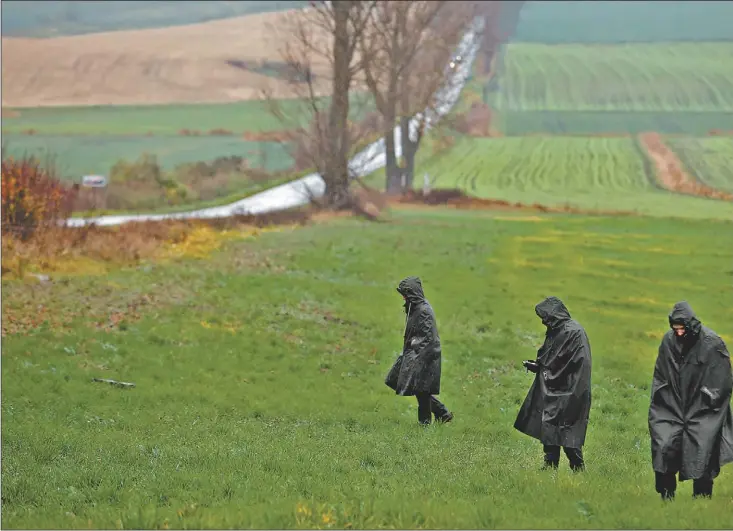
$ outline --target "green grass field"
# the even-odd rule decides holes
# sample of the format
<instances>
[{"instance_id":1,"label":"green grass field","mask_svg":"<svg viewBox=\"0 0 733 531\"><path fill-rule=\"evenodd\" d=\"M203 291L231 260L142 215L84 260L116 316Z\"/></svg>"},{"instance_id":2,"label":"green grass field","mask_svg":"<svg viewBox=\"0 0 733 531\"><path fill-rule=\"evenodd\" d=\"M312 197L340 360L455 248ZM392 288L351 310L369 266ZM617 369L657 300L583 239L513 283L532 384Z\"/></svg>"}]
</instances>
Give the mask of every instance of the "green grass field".
<instances>
[{"instance_id":1,"label":"green grass field","mask_svg":"<svg viewBox=\"0 0 733 531\"><path fill-rule=\"evenodd\" d=\"M500 93L494 104L497 110L548 111L701 111L733 112L733 43L684 43L616 45L612 46L549 45L517 43L507 46L502 77L499 81Z\"/></svg>"},{"instance_id":2,"label":"green grass field","mask_svg":"<svg viewBox=\"0 0 733 531\"><path fill-rule=\"evenodd\" d=\"M636 134L644 132L653 131L663 134L682 134L694 136L704 136L715 130L733 131L733 112L715 112L617 111L516 111L506 110L496 114L495 126L507 136L516 136L542 134L596 135L610 133L614 134L623 133Z\"/></svg>"},{"instance_id":3,"label":"green grass field","mask_svg":"<svg viewBox=\"0 0 733 531\"><path fill-rule=\"evenodd\" d=\"M698 179L711 187L726 191L733 192L733 137L720 137L718 138L698 138L670 139L667 143L678 155L690 173Z\"/></svg>"},{"instance_id":4,"label":"green grass field","mask_svg":"<svg viewBox=\"0 0 733 531\"><path fill-rule=\"evenodd\" d=\"M437 209L431 212L398 211L387 225L343 219L234 242L206 261L185 261L118 272L105 277L77 277L43 288L3 281L3 319L46 307L48 322L35 332L3 338L2 405L2 524L4 528L545 528L684 528L727 529L733 527L733 466L724 467L712 500L692 500L690 482L681 485L675 503L663 504L655 493L646 420L653 364L670 307L681 298L690 301L703 321L731 342L730 276L733 245L729 223L696 220L516 215ZM542 446L512 429L514 417L532 381L519 362L533 355L544 334L533 305L550 293L562 297L589 334L593 352L593 405L586 449L588 471L572 476L565 461L557 472L541 473ZM404 317L395 285L406 275L419 274L436 312L443 345L442 398L457 416L452 425L418 428L415 399L396 397L382 382L400 344ZM136 389L121 390L90 381L94 376L136 382ZM116 311L126 313L122 324L109 331L96 327ZM135 310L127 304L144 296L149 302Z\"/></svg>"},{"instance_id":5,"label":"green grass field","mask_svg":"<svg viewBox=\"0 0 733 531\"><path fill-rule=\"evenodd\" d=\"M550 206L569 205L585 209L612 211L631 211L648 215L731 219L733 215L733 203L716 200L687 197L665 191L656 186L651 170L635 140L629 138L532 137L520 138L465 138L442 157L419 156L414 186L421 189L425 172L434 180L433 188L459 188L473 196L517 202ZM376 187L384 187L384 171L380 170L369 177L368 183ZM725 175L725 166L719 166L718 171Z\"/></svg>"},{"instance_id":6,"label":"green grass field","mask_svg":"<svg viewBox=\"0 0 733 531\"><path fill-rule=\"evenodd\" d=\"M36 134L51 135L175 135L186 129L205 134L214 129L223 129L235 133L272 131L287 128L289 124L283 124L273 116L265 102L256 100L225 104L201 104L179 105L66 107L51 107L14 110L20 114L16 117L3 117L2 134L22 133L32 129ZM281 104L286 112L290 112L297 116L302 104L294 100L284 100Z\"/></svg>"},{"instance_id":7,"label":"green grass field","mask_svg":"<svg viewBox=\"0 0 733 531\"><path fill-rule=\"evenodd\" d=\"M293 161L284 145L276 142L248 142L238 137L216 136L187 137L101 136L79 136L3 135L7 153L18 157L24 154L37 154L43 162L47 155L51 155L59 171L65 178L80 179L82 175L97 174L108 175L110 168L120 159L134 161L144 152L155 154L161 166L167 170L183 163L214 160L218 157L237 155L250 159L250 167L272 171L285 170L292 166Z\"/></svg>"}]
</instances>

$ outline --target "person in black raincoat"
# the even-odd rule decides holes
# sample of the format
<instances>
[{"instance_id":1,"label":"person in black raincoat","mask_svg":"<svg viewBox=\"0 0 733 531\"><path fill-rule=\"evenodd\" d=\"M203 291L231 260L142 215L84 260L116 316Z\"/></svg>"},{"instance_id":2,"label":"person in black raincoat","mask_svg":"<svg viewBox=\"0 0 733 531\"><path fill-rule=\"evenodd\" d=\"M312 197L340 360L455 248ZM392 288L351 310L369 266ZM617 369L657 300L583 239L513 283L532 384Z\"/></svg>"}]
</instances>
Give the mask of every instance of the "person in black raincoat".
<instances>
[{"instance_id":1,"label":"person in black raincoat","mask_svg":"<svg viewBox=\"0 0 733 531\"><path fill-rule=\"evenodd\" d=\"M400 396L416 396L418 403L418 419L421 424L426 425L431 423L433 414L439 422L450 422L454 416L434 395L440 394L441 362L441 344L433 309L425 297L420 279L412 276L406 278L399 283L397 290L403 297L406 321L402 353L398 358L385 379L385 383Z\"/></svg>"},{"instance_id":2,"label":"person in black raincoat","mask_svg":"<svg viewBox=\"0 0 733 531\"><path fill-rule=\"evenodd\" d=\"M676 488L676 473L681 481L693 479L693 496L712 496L713 481L722 466L733 461L733 419L730 402L733 386L730 356L722 339L710 329L702 325L686 301L676 303L669 316L670 330L664 335L659 348L653 376L648 422L651 440L651 453L657 491L663 499L673 499Z\"/></svg>"},{"instance_id":3,"label":"person in black raincoat","mask_svg":"<svg viewBox=\"0 0 733 531\"><path fill-rule=\"evenodd\" d=\"M584 328L572 318L563 302L558 297L550 297L536 305L535 312L547 328L544 343L539 350L535 361L525 361L524 366L536 374L534 381L515 421L514 428L542 442L544 449L544 468L558 468L562 446L573 471L583 470L585 466L582 450L585 440L591 403L591 348Z\"/></svg>"}]
</instances>

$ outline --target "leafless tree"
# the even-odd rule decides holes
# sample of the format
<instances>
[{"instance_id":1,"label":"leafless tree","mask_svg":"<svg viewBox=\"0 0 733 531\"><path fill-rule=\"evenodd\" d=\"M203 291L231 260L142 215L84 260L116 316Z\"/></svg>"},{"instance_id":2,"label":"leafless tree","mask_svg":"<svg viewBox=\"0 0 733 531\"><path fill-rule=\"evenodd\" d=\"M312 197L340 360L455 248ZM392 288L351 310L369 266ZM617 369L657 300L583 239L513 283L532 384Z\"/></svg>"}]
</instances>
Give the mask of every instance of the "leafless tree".
<instances>
[{"instance_id":1,"label":"leafless tree","mask_svg":"<svg viewBox=\"0 0 733 531\"><path fill-rule=\"evenodd\" d=\"M379 2L371 14L370 24L362 35L360 46L363 72L366 84L382 118L386 157L386 191L394 194L411 183L414 171L414 157L424 131L424 111L440 104L433 96L453 73L446 67L462 34L466 29L475 7L473 2L415 1L384 0ZM394 132L396 124L401 128L402 165L397 159ZM415 134L410 134L410 120L417 113L423 113Z\"/></svg>"},{"instance_id":2,"label":"leafless tree","mask_svg":"<svg viewBox=\"0 0 733 531\"><path fill-rule=\"evenodd\" d=\"M348 97L354 87L361 64L357 52L357 46L377 2L353 0L312 1L308 8L292 13L276 31L285 42L280 52L289 74L288 84L298 104L291 101L287 107L275 99L271 93L267 95L271 110L284 123L295 123L296 127L289 132L287 140L293 144L321 175L326 183L325 202L330 207L340 208L350 205L348 160L354 148L368 133L363 123L355 123L349 119L353 113L354 98Z\"/></svg>"}]
</instances>

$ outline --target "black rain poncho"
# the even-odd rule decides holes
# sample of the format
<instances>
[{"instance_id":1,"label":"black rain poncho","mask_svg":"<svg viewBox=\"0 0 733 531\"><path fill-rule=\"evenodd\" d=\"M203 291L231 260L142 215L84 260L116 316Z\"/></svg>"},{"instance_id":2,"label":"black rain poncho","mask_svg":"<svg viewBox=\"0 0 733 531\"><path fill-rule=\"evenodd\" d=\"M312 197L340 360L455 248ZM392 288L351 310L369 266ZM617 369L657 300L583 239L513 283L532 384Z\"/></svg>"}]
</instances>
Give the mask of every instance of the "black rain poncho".
<instances>
[{"instance_id":1,"label":"black rain poncho","mask_svg":"<svg viewBox=\"0 0 733 531\"><path fill-rule=\"evenodd\" d=\"M660 473L679 473L680 481L691 479L715 479L723 465L733 461L733 419L730 402L733 385L730 356L722 339L714 332L700 323L689 304L683 301L676 304L669 316L669 324L683 324L687 334L680 341L671 329L664 335L659 348L653 376L649 414L649 426L653 469Z\"/></svg>"},{"instance_id":2,"label":"black rain poncho","mask_svg":"<svg viewBox=\"0 0 733 531\"><path fill-rule=\"evenodd\" d=\"M400 282L397 291L405 297L407 315L402 354L398 358L386 378L385 383L399 395L410 396L420 393L428 393L432 395L438 395L440 391L441 365L441 345L433 309L425 298L420 279L416 277L408 277Z\"/></svg>"},{"instance_id":3,"label":"black rain poncho","mask_svg":"<svg viewBox=\"0 0 733 531\"><path fill-rule=\"evenodd\" d=\"M587 336L582 326L571 317L564 303L556 297L549 297L535 307L535 311L547 328L545 340L537 355L538 371L528 394L520 410L514 425L517 430L539 440L544 444L575 448L581 448L585 441L591 403L591 350Z\"/></svg>"}]
</instances>

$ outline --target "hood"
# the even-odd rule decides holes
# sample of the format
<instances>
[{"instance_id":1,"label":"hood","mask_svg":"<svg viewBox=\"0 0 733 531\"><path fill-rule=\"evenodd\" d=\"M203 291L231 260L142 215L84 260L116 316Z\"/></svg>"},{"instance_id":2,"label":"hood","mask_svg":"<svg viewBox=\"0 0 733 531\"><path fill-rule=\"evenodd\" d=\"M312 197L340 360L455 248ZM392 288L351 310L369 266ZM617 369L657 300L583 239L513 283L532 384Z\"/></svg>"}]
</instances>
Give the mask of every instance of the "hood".
<instances>
[{"instance_id":1,"label":"hood","mask_svg":"<svg viewBox=\"0 0 733 531\"><path fill-rule=\"evenodd\" d=\"M669 315L669 321L670 327L674 324L681 324L685 326L686 330L694 335L699 335L701 328L701 323L697 318L695 312L687 301L681 301L676 303Z\"/></svg>"},{"instance_id":2,"label":"hood","mask_svg":"<svg viewBox=\"0 0 733 531\"><path fill-rule=\"evenodd\" d=\"M571 319L571 317L568 310L564 304L559 298L553 296L547 298L535 306L535 311L542 321L544 325L551 329L556 328L564 322Z\"/></svg>"},{"instance_id":3,"label":"hood","mask_svg":"<svg viewBox=\"0 0 733 531\"><path fill-rule=\"evenodd\" d=\"M415 304L425 300L423 289L419 278L410 276L400 282L398 287L396 288L398 292L406 298L409 303Z\"/></svg>"}]
</instances>

